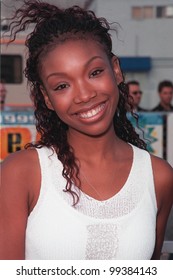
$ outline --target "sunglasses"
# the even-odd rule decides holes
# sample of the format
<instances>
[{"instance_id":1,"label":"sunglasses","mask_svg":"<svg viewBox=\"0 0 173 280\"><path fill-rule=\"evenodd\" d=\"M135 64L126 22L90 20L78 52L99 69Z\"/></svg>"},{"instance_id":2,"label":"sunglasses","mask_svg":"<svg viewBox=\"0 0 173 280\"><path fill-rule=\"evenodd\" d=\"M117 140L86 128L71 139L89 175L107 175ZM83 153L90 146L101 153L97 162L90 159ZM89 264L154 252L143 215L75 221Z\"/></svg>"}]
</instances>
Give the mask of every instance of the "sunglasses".
<instances>
[{"instance_id":1,"label":"sunglasses","mask_svg":"<svg viewBox=\"0 0 173 280\"><path fill-rule=\"evenodd\" d=\"M133 91L132 94L135 95L139 94L142 95L142 91Z\"/></svg>"}]
</instances>

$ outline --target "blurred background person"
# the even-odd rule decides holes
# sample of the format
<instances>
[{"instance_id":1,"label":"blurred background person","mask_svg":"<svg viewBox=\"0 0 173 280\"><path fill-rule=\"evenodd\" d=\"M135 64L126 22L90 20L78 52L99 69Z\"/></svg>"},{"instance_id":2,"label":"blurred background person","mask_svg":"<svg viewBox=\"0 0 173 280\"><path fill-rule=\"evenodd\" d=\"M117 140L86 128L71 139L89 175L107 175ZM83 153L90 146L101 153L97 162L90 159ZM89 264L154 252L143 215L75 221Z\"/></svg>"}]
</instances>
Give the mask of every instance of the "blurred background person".
<instances>
[{"instance_id":1,"label":"blurred background person","mask_svg":"<svg viewBox=\"0 0 173 280\"><path fill-rule=\"evenodd\" d=\"M173 84L172 82L168 80L163 80L165 81L160 82L158 86L158 92L160 100L159 104L154 108L153 107L152 111L173 111L173 105L172 107L171 103L173 96Z\"/></svg>"},{"instance_id":2,"label":"blurred background person","mask_svg":"<svg viewBox=\"0 0 173 280\"><path fill-rule=\"evenodd\" d=\"M130 80L132 81L128 81L127 83L129 90L129 95L132 97L133 101L134 111L148 111L145 109L140 107L139 105L141 101L142 93L141 89L140 88L140 84L139 82L135 80Z\"/></svg>"},{"instance_id":3,"label":"blurred background person","mask_svg":"<svg viewBox=\"0 0 173 280\"><path fill-rule=\"evenodd\" d=\"M5 109L5 105L7 90L6 89L5 82L2 80L0 80L0 111L3 111Z\"/></svg>"}]
</instances>

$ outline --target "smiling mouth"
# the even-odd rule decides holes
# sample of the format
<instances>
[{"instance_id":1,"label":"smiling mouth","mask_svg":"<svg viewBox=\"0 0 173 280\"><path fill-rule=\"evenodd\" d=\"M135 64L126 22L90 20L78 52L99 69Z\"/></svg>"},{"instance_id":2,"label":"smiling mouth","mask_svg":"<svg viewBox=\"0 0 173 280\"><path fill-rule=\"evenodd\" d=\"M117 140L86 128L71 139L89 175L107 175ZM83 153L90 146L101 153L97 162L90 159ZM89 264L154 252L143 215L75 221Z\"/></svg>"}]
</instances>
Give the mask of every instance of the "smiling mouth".
<instances>
[{"instance_id":1,"label":"smiling mouth","mask_svg":"<svg viewBox=\"0 0 173 280\"><path fill-rule=\"evenodd\" d=\"M94 108L92 108L92 109L85 112L78 113L77 115L81 118L86 119L91 118L95 116L105 108L105 103L103 103L99 105Z\"/></svg>"}]
</instances>

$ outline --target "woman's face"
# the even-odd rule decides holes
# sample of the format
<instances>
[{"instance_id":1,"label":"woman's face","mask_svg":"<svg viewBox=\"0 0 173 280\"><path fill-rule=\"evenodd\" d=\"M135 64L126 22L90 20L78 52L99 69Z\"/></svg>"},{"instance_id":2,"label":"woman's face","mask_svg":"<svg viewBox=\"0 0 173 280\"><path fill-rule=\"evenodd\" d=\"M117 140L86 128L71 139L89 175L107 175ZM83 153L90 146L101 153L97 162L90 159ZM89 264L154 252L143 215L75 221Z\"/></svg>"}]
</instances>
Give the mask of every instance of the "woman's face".
<instances>
[{"instance_id":1,"label":"woman's face","mask_svg":"<svg viewBox=\"0 0 173 280\"><path fill-rule=\"evenodd\" d=\"M41 76L44 86L45 87L41 89L43 94L48 108L54 110L62 121L67 124L69 128L69 132L87 134L85 135L96 136L103 134L110 129L113 129L113 117L115 113L119 97L117 85L122 77L117 60L115 57L110 61L102 46L98 43L94 41L84 40L70 40L60 44L54 49L48 53L42 61Z\"/></svg>"}]
</instances>

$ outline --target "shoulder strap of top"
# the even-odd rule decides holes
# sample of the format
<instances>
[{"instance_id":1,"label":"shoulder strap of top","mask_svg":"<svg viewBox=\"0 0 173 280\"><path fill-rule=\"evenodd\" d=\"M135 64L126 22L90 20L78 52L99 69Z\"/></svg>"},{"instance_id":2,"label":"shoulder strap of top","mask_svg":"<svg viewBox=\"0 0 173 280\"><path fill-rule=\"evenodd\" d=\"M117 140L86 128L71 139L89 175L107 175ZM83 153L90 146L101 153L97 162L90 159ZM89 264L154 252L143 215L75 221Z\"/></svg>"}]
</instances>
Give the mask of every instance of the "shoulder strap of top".
<instances>
[{"instance_id":1,"label":"shoulder strap of top","mask_svg":"<svg viewBox=\"0 0 173 280\"><path fill-rule=\"evenodd\" d=\"M40 147L42 148L36 148L37 154L38 152L38 157L40 166L41 176L41 191L46 188L48 188L49 183L50 184L52 169L53 162L54 150L50 148L44 147Z\"/></svg>"},{"instance_id":2,"label":"shoulder strap of top","mask_svg":"<svg viewBox=\"0 0 173 280\"><path fill-rule=\"evenodd\" d=\"M143 180L143 182L141 182L143 187L146 188L149 193L153 203L153 204L156 210L157 209L157 205L155 189L154 181L153 170L152 165L151 158L150 154L146 151L135 146L133 146L134 156L134 170L136 171L135 174L136 178L138 175L138 179L141 178L140 180Z\"/></svg>"}]
</instances>

